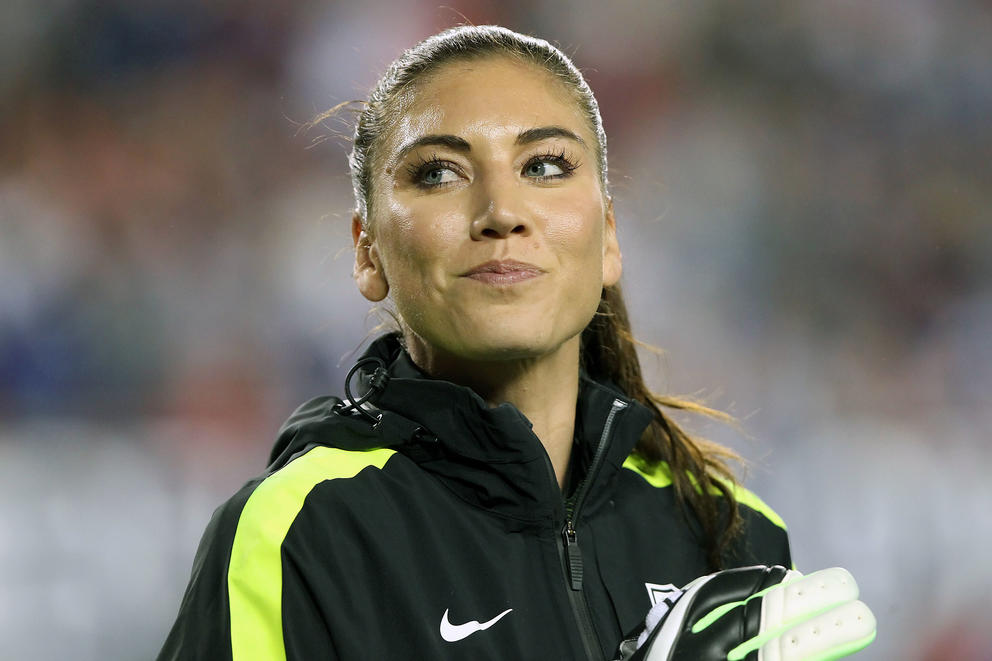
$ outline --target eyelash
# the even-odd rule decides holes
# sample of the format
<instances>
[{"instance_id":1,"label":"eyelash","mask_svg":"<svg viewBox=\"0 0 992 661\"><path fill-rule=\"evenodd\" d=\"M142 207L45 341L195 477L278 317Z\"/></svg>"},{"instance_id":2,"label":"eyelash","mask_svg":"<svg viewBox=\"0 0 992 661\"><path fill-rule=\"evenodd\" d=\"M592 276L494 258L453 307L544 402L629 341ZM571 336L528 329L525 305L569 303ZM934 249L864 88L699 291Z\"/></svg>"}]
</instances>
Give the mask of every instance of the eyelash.
<instances>
[{"instance_id":1,"label":"eyelash","mask_svg":"<svg viewBox=\"0 0 992 661\"><path fill-rule=\"evenodd\" d=\"M425 189L435 189L444 187L455 182L447 182L435 184L428 184L423 181L424 175L434 169L449 169L459 173L460 169L455 164L434 154L427 158L422 158L419 162L411 164L405 168L412 182L419 187ZM523 171L536 162L548 162L554 164L562 170L562 174L530 177L539 182L544 183L554 180L570 177L575 169L582 164L577 161L573 163L566 155L564 149L557 152L547 152L533 156L523 165Z\"/></svg>"}]
</instances>

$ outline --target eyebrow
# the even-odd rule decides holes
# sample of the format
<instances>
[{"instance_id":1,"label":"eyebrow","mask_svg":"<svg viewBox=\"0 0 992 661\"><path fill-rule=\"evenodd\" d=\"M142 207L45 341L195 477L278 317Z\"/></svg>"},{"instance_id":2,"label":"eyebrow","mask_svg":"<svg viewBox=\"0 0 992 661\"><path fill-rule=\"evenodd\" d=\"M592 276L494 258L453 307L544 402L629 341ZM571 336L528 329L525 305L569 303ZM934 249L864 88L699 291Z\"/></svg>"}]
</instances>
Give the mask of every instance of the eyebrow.
<instances>
[{"instance_id":1,"label":"eyebrow","mask_svg":"<svg viewBox=\"0 0 992 661\"><path fill-rule=\"evenodd\" d=\"M399 151L395 161L399 162L412 150L425 146L439 146L446 147L455 151L466 153L471 151L471 145L464 139L458 136L450 134L429 134L416 139L404 145ZM515 140L515 145L524 145L550 138L565 138L576 142L583 147L587 146L585 141L578 135L572 131L559 126L546 126L526 130L519 133Z\"/></svg>"},{"instance_id":2,"label":"eyebrow","mask_svg":"<svg viewBox=\"0 0 992 661\"><path fill-rule=\"evenodd\" d=\"M570 130L557 126L548 126L525 130L518 135L515 141L515 145L523 145L549 138L558 137L573 140L585 148L585 141L579 136Z\"/></svg>"}]
</instances>

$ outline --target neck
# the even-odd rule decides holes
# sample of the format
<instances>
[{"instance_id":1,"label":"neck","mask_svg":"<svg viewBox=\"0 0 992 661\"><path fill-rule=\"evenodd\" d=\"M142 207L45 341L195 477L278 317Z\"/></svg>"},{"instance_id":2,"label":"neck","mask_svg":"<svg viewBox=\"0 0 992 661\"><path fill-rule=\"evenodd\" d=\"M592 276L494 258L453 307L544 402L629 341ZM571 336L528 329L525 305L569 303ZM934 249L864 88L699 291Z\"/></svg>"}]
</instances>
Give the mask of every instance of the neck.
<instances>
[{"instance_id":1,"label":"neck","mask_svg":"<svg viewBox=\"0 0 992 661\"><path fill-rule=\"evenodd\" d=\"M429 375L472 388L478 394L491 406L510 402L531 421L533 430L550 457L559 487L563 487L572 448L579 380L578 375L580 336L573 337L548 354L511 360L473 361L448 355L408 333L407 348L414 363Z\"/></svg>"}]
</instances>

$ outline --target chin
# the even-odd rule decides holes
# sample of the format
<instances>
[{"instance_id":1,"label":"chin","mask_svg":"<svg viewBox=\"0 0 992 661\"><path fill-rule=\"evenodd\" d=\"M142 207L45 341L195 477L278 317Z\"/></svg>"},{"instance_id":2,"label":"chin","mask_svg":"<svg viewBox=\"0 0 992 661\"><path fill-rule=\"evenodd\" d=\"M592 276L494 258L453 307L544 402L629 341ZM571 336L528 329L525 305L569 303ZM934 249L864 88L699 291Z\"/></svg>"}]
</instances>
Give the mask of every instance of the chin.
<instances>
[{"instance_id":1,"label":"chin","mask_svg":"<svg viewBox=\"0 0 992 661\"><path fill-rule=\"evenodd\" d=\"M598 304L598 298L586 306L582 302L565 310L555 305L547 305L545 301L536 304L511 306L453 305L439 314L407 318L406 326L417 338L426 352L437 351L446 354L448 359L476 362L511 361L539 358L553 353L578 336L590 321Z\"/></svg>"},{"instance_id":2,"label":"chin","mask_svg":"<svg viewBox=\"0 0 992 661\"><path fill-rule=\"evenodd\" d=\"M526 324L496 324L470 329L460 334L456 342L452 343L453 352L469 360L480 361L506 361L536 358L552 353L581 332L582 328L578 326L573 332L553 327L550 323L533 323Z\"/></svg>"}]
</instances>

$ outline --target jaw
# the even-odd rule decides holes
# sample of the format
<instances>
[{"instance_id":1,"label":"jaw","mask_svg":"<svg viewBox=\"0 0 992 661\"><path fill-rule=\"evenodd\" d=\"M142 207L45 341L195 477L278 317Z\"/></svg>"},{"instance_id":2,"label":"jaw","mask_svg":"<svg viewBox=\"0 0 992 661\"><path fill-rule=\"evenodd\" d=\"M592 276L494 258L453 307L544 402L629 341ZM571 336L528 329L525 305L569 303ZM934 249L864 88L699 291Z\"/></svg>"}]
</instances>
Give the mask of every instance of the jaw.
<instances>
[{"instance_id":1,"label":"jaw","mask_svg":"<svg viewBox=\"0 0 992 661\"><path fill-rule=\"evenodd\" d=\"M554 288L544 292L532 291L522 294L512 291L487 291L484 296L452 296L433 309L434 314L424 314L424 306L413 312L418 317L407 317L411 328L423 344L464 360L485 362L536 358L556 350L562 344L582 331L591 319L598 307L599 297L586 303Z\"/></svg>"},{"instance_id":2,"label":"jaw","mask_svg":"<svg viewBox=\"0 0 992 661\"><path fill-rule=\"evenodd\" d=\"M568 382L576 380L578 371L580 338L578 334L553 348L534 351L532 347L513 347L505 344L478 351L470 357L463 352L454 354L428 343L407 328L405 332L406 346L414 363L429 375L469 387L494 407L506 401L513 403L523 411L526 407L523 397L530 403L535 396L548 397Z\"/></svg>"}]
</instances>

